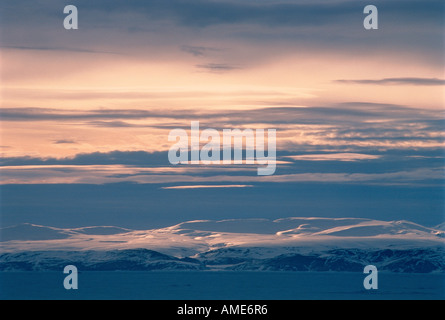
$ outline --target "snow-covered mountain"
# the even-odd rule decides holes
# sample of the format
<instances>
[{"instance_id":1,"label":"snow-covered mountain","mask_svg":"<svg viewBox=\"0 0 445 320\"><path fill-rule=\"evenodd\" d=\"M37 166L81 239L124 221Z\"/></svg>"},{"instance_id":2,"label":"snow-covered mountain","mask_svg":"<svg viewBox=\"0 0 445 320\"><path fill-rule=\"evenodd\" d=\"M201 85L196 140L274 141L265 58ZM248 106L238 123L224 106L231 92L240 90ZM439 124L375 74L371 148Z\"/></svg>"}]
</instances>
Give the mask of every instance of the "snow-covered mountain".
<instances>
[{"instance_id":1,"label":"snow-covered mountain","mask_svg":"<svg viewBox=\"0 0 445 320\"><path fill-rule=\"evenodd\" d=\"M23 224L0 229L1 243L0 270L59 270L68 264L74 264L81 270L247 270L350 271L362 271L364 265L373 264L381 270L401 272L445 272L445 231L438 228L429 228L407 221L382 221L353 218L284 218L279 220L257 219L242 219L217 221L205 220L184 222L167 228L144 230L132 230L118 227L102 226L66 229L27 224Z\"/></svg>"},{"instance_id":2,"label":"snow-covered mountain","mask_svg":"<svg viewBox=\"0 0 445 320\"><path fill-rule=\"evenodd\" d=\"M444 222L440 224L434 227L434 228L438 230L445 231L445 222Z\"/></svg>"}]
</instances>

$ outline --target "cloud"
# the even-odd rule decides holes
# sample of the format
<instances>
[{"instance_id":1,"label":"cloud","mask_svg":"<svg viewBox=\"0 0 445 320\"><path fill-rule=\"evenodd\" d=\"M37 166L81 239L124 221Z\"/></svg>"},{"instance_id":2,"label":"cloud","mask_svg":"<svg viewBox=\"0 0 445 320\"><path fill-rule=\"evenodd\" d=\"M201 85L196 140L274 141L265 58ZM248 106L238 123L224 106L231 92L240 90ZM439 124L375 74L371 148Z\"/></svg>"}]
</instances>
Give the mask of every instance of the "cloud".
<instances>
[{"instance_id":1,"label":"cloud","mask_svg":"<svg viewBox=\"0 0 445 320\"><path fill-rule=\"evenodd\" d=\"M150 19L161 20L170 19L186 25L208 26L225 23L253 22L274 25L292 25L328 23L334 21L340 21L347 15L355 14L357 9L361 9L359 18L362 18L362 12L366 1L314 1L310 3L303 0L290 0L277 2L271 1L240 1L226 0L218 1L190 0L186 1L180 0L163 1L153 0L142 1L138 0L124 1L116 1L98 0L93 2L86 0L77 0L76 5L81 12L93 12L99 15L127 12L148 15ZM421 18L427 19L426 13L435 18L440 18L443 3L439 0L409 1L394 1L389 4L385 1L377 0L373 2L376 6L382 6L392 14L398 11L404 14L417 15ZM44 8L52 10L41 10L40 14L57 15L60 5L56 7L57 1L45 1L38 4ZM1 6L6 12L11 13L18 8L10 4ZM22 16L37 14L33 11L28 12L24 11ZM5 15L5 19L14 20L17 16ZM33 4L36 2L29 0L23 0L24 4Z\"/></svg>"},{"instance_id":2,"label":"cloud","mask_svg":"<svg viewBox=\"0 0 445 320\"><path fill-rule=\"evenodd\" d=\"M111 121L102 121L99 120L95 121L91 121L86 124L94 126L99 127L120 128L130 127L137 128L142 128L147 127L147 125L137 124L133 124L123 121L117 121L119 120Z\"/></svg>"},{"instance_id":3,"label":"cloud","mask_svg":"<svg viewBox=\"0 0 445 320\"><path fill-rule=\"evenodd\" d=\"M368 160L372 160L380 158L382 156L376 155L363 154L353 153L331 153L327 154L315 154L297 155L293 155L285 156L285 158L290 158L294 160L299 160L320 161L351 161Z\"/></svg>"},{"instance_id":4,"label":"cloud","mask_svg":"<svg viewBox=\"0 0 445 320\"><path fill-rule=\"evenodd\" d=\"M111 54L118 54L118 53L106 51L102 51L87 49L78 48L66 47L61 47L49 46L45 47L39 46L29 46L7 45L2 45L0 48L7 49L11 49L29 51L64 51L69 52L90 53Z\"/></svg>"},{"instance_id":5,"label":"cloud","mask_svg":"<svg viewBox=\"0 0 445 320\"><path fill-rule=\"evenodd\" d=\"M290 26L307 25L314 26L338 24L345 23L347 17L354 17L358 20L363 18L363 8L367 3L363 1L344 1L340 2L316 1L309 3L302 0L292 0L276 2L268 1L211 1L197 0L183 1L179 0L165 1L132 1L118 2L77 0L78 6L88 10L102 12L107 14L124 11L145 13L152 20L172 20L183 26L207 27L224 24L252 23L269 26ZM389 15L399 14L412 16L414 12L419 19L440 19L443 8L443 3L434 0L393 2L389 4L385 1L375 0L374 5L383 7Z\"/></svg>"},{"instance_id":6,"label":"cloud","mask_svg":"<svg viewBox=\"0 0 445 320\"><path fill-rule=\"evenodd\" d=\"M73 140L65 139L59 139L61 140L56 140L52 142L55 144L76 144L77 142Z\"/></svg>"},{"instance_id":7,"label":"cloud","mask_svg":"<svg viewBox=\"0 0 445 320\"><path fill-rule=\"evenodd\" d=\"M402 105L364 102L357 101L344 103L328 104L323 106L285 107L271 107L242 110L211 111L203 110L175 110L175 111L155 109L148 110L144 109L108 109L72 110L41 108L0 108L0 115L3 121L40 121L87 120L91 125L104 126L130 126L132 125L121 121L128 120L156 119L164 118L189 121L190 119L204 121L208 120L212 124L211 127L215 128L219 126L226 127L228 122L233 125L253 123L286 124L337 124L355 122L364 122L372 119L401 120L418 120L439 121L443 118L434 111L406 107ZM216 66L215 70L226 70L225 66L220 67Z\"/></svg>"},{"instance_id":8,"label":"cloud","mask_svg":"<svg viewBox=\"0 0 445 320\"><path fill-rule=\"evenodd\" d=\"M253 187L253 185L183 185L181 186L176 186L162 187L162 189L192 189L211 188L238 188Z\"/></svg>"},{"instance_id":9,"label":"cloud","mask_svg":"<svg viewBox=\"0 0 445 320\"><path fill-rule=\"evenodd\" d=\"M199 46L195 46L183 45L182 47L181 45L181 50L190 54L191 54L196 57L202 57L206 55L207 53L212 52L216 52L222 50L220 49L211 47Z\"/></svg>"},{"instance_id":10,"label":"cloud","mask_svg":"<svg viewBox=\"0 0 445 320\"><path fill-rule=\"evenodd\" d=\"M50 121L55 123L64 122L65 129L78 130L79 124L90 134L89 143L103 143L99 138L102 133L101 128L114 128L113 132L120 135L121 139L132 139L140 135L154 135L159 138L159 143L149 150L166 150L168 131L177 128L190 130L190 121L200 121L200 129L213 128L220 132L224 129L263 128L277 130L277 150L319 153L325 149L342 153L369 153L366 149L373 150L378 149L438 148L445 146L443 114L439 111L406 107L402 105L364 102L357 101L304 107L271 107L246 110L181 110L149 109L111 109L71 110L36 108L8 108L0 110L4 127L13 130L15 121L31 122ZM122 150L124 146L110 145L108 150L118 149ZM139 142L132 148L144 149ZM54 132L57 138L57 127ZM79 135L78 139L85 139Z\"/></svg>"},{"instance_id":11,"label":"cloud","mask_svg":"<svg viewBox=\"0 0 445 320\"><path fill-rule=\"evenodd\" d=\"M382 14L385 28L380 28L378 33L363 33L363 7L369 3L362 1L318 1L308 2L303 0L267 1L235 1L231 0L209 1L200 0L144 1L99 1L77 0L76 5L81 16L81 32L87 31L81 36L75 38L75 47L84 52L93 52L169 56L177 61L177 56L169 52L184 43L198 43L203 45L182 45L181 50L197 57L205 56L214 50L213 43L229 48L239 48L242 43L244 49L228 53L224 61L245 62L245 52L250 51L249 61L265 59L276 61L277 53L291 55L297 50L311 53L320 49L327 52L338 51L355 55L372 52L389 53L388 49L398 54L415 53L417 62L420 51L424 61L428 59L428 63L443 64L442 54L443 46L442 30L444 25L442 17L444 9L443 1L437 0L413 1L373 1ZM57 28L61 23L63 5L56 1L39 2L39 10L21 10L35 5L35 1L23 0L19 4L0 4L2 12L2 29L7 30L2 37L2 45L26 50L30 48L62 50L73 50L73 38L67 37L65 30Z\"/></svg>"},{"instance_id":12,"label":"cloud","mask_svg":"<svg viewBox=\"0 0 445 320\"><path fill-rule=\"evenodd\" d=\"M198 175L195 167L143 167L112 165L97 165L93 166L83 165L81 166L32 166L6 167L2 168L1 184L52 184L65 183L88 184L99 184L125 182L148 184L185 183L189 185L194 184L201 186L210 183L227 183L232 186L249 183L278 183L301 182L317 182L322 183L326 182L341 183L378 184L382 185L391 184L415 185L419 186L442 185L445 178L443 168L420 168L412 170L378 173L316 172L281 174L268 176L246 175L231 175L227 173L205 175Z\"/></svg>"},{"instance_id":13,"label":"cloud","mask_svg":"<svg viewBox=\"0 0 445 320\"><path fill-rule=\"evenodd\" d=\"M1 108L0 113L3 121L45 121L52 120L56 121L61 120L77 120L84 119L82 120L95 119L139 119L155 117L162 117L167 115L167 113L154 113L149 111L143 110L103 109L82 111L57 109L39 108Z\"/></svg>"},{"instance_id":14,"label":"cloud","mask_svg":"<svg viewBox=\"0 0 445 320\"><path fill-rule=\"evenodd\" d=\"M88 154L79 154L73 157L61 158L3 157L0 163L2 167L2 184L76 183L97 184L123 182L144 183L181 183L203 185L218 183L225 183L229 185L245 185L252 183L322 182L425 185L443 184L443 153L440 149L428 152L395 150L370 152L370 148L366 148L367 153L340 152L308 153L297 154L287 151L278 151L277 171L272 177L259 177L256 173L256 165L208 165L196 164L174 166L169 163L167 151L152 153L141 151L116 151L105 153L96 152ZM289 161L279 161L284 158Z\"/></svg>"},{"instance_id":15,"label":"cloud","mask_svg":"<svg viewBox=\"0 0 445 320\"><path fill-rule=\"evenodd\" d=\"M223 63L208 63L206 64L199 64L195 66L199 69L201 69L207 71L207 72L220 73L228 71L236 70L237 69L241 69L240 67L227 64Z\"/></svg>"},{"instance_id":16,"label":"cloud","mask_svg":"<svg viewBox=\"0 0 445 320\"><path fill-rule=\"evenodd\" d=\"M343 83L348 84L363 84L386 85L405 85L428 86L438 86L445 85L445 79L430 78L406 77L400 78L386 78L374 80L369 79L351 80L345 80L343 79L339 80L335 80L335 82Z\"/></svg>"},{"instance_id":17,"label":"cloud","mask_svg":"<svg viewBox=\"0 0 445 320\"><path fill-rule=\"evenodd\" d=\"M0 161L0 166L25 166L54 165L77 165L81 166L86 165L114 165L121 164L130 165L149 166L170 165L167 152L151 152L153 153L142 151L114 151L106 153L99 152L87 153L81 153L72 157L58 158L42 158L26 156L24 157L3 157Z\"/></svg>"}]
</instances>

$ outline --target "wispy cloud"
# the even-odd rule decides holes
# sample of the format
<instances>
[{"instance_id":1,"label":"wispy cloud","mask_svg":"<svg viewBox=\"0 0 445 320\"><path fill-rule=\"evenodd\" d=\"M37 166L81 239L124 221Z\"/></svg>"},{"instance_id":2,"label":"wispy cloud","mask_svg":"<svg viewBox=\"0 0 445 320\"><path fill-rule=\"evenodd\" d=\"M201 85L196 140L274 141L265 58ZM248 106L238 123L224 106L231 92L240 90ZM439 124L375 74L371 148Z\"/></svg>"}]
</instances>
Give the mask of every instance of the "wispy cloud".
<instances>
[{"instance_id":1,"label":"wispy cloud","mask_svg":"<svg viewBox=\"0 0 445 320\"><path fill-rule=\"evenodd\" d=\"M129 127L135 128L139 127L140 128L147 127L147 125L139 124L134 124L123 121L116 120L114 121L103 121L98 120L94 121L91 121L86 124L98 127L119 128L126 128L124 127L131 128Z\"/></svg>"},{"instance_id":2,"label":"wispy cloud","mask_svg":"<svg viewBox=\"0 0 445 320\"><path fill-rule=\"evenodd\" d=\"M211 120L213 127L218 126L219 120L226 124L229 117L231 124L265 123L288 124L319 124L334 123L338 124L345 122L357 121L361 122L384 118L388 120L441 120L441 115L434 111L421 109L411 108L401 105L357 101L353 102L299 107L271 107L240 110L224 110L224 112L217 110L185 109L176 111L157 109L100 109L82 110L39 108L0 108L0 115L3 121L31 121L86 120L97 121L95 120L110 121L137 120L155 118L183 119L194 119ZM89 122L94 125L101 125L104 123Z\"/></svg>"},{"instance_id":3,"label":"wispy cloud","mask_svg":"<svg viewBox=\"0 0 445 320\"><path fill-rule=\"evenodd\" d=\"M345 79L335 80L335 82L349 84L364 84L385 85L405 85L428 86L436 86L445 85L445 79L431 78L407 77L402 77L400 78L394 78L372 79L346 80Z\"/></svg>"},{"instance_id":4,"label":"wispy cloud","mask_svg":"<svg viewBox=\"0 0 445 320\"><path fill-rule=\"evenodd\" d=\"M196 57L202 57L208 54L208 53L221 51L221 49L216 48L212 47L202 46L197 46L183 45L182 47L181 45L181 50L190 54Z\"/></svg>"},{"instance_id":5,"label":"wispy cloud","mask_svg":"<svg viewBox=\"0 0 445 320\"><path fill-rule=\"evenodd\" d=\"M82 27L89 32L81 38L76 38L76 48L85 48L84 52L122 53L147 52L146 44L155 45L156 49L178 47L177 38L193 45L182 45L181 50L197 57L205 56L214 50L212 44L216 41L225 47L233 47L235 41L246 40L250 43L260 43L265 45L262 50L249 55L252 60L267 54L271 60L276 59L276 52L287 52L286 48L294 45L303 49L310 47L351 53L350 49L367 51L378 47L381 52L389 48L405 53L412 50L421 51L430 55L434 49L442 48L443 10L443 0L406 1L388 1L376 0L373 4L384 7L385 17L385 30L380 32L378 37L364 36L362 26L364 1L317 1L308 3L302 0L268 1L234 1L230 0L214 1L191 0L187 1L176 0L168 1L121 1L113 2L102 0L95 1L79 0L75 3L82 11ZM40 10L22 11L23 7L32 6L35 1L23 0L20 5L0 4L3 13L2 26L9 31L4 33L3 45L24 50L47 50L52 47L39 45L48 41L42 41L47 33L42 31L54 30L55 23L60 24L60 9L56 0L39 2ZM63 32L51 34L51 43L54 50L71 50L70 41ZM403 26L406 36L398 37L401 26L400 21L411 21ZM433 61L442 63L442 59L435 56ZM109 38L117 40L110 43ZM277 48L274 53L270 48Z\"/></svg>"},{"instance_id":6,"label":"wispy cloud","mask_svg":"<svg viewBox=\"0 0 445 320\"><path fill-rule=\"evenodd\" d=\"M238 69L242 69L238 66L230 65L231 64L219 63L209 63L205 64L199 64L195 66L199 69L200 69L204 70L208 72L216 73L220 73L234 70Z\"/></svg>"},{"instance_id":7,"label":"wispy cloud","mask_svg":"<svg viewBox=\"0 0 445 320\"><path fill-rule=\"evenodd\" d=\"M368 160L372 160L380 158L382 156L376 155L363 154L353 153L330 153L328 154L315 154L295 155L291 155L283 157L285 158L290 158L294 160L320 161L351 161Z\"/></svg>"},{"instance_id":8,"label":"wispy cloud","mask_svg":"<svg viewBox=\"0 0 445 320\"><path fill-rule=\"evenodd\" d=\"M77 142L73 140L67 139L59 139L61 140L56 140L52 142L55 144L76 144Z\"/></svg>"},{"instance_id":9,"label":"wispy cloud","mask_svg":"<svg viewBox=\"0 0 445 320\"><path fill-rule=\"evenodd\" d=\"M253 185L185 185L183 186L176 186L162 187L162 189L193 189L212 188L238 188L253 187Z\"/></svg>"},{"instance_id":10,"label":"wispy cloud","mask_svg":"<svg viewBox=\"0 0 445 320\"><path fill-rule=\"evenodd\" d=\"M58 109L38 108L2 108L0 112L3 121L7 120L12 121L41 121L56 120L103 119L139 119L152 117L165 116L167 113L163 115L144 110L131 110L115 109L89 110L83 111Z\"/></svg>"},{"instance_id":11,"label":"wispy cloud","mask_svg":"<svg viewBox=\"0 0 445 320\"><path fill-rule=\"evenodd\" d=\"M28 51L64 51L68 52L89 53L113 54L119 54L117 53L108 51L104 51L88 49L79 48L67 47L63 47L49 46L45 47L41 46L29 46L7 45L2 45L0 48L5 49L23 50Z\"/></svg>"},{"instance_id":12,"label":"wispy cloud","mask_svg":"<svg viewBox=\"0 0 445 320\"><path fill-rule=\"evenodd\" d=\"M150 166L169 165L167 152L154 152L152 153L144 151L113 151L111 152L102 152L84 153L78 154L72 157L58 158L48 157L42 158L26 156L22 157L3 157L0 161L0 166L26 166L63 165L72 165L76 166L91 165L115 165L120 164L129 165Z\"/></svg>"},{"instance_id":13,"label":"wispy cloud","mask_svg":"<svg viewBox=\"0 0 445 320\"><path fill-rule=\"evenodd\" d=\"M247 187L251 184L272 183L307 182L320 182L374 184L402 184L415 186L430 185L443 185L444 173L443 168L427 168L379 173L317 172L281 174L259 177L254 174L248 175L243 168L234 168L241 171L242 175L233 175L228 172L221 174L201 175L202 168L194 167L142 167L115 165L56 166L50 165L48 166L30 166L6 167L2 168L1 184L45 184L70 183L97 184L127 182L146 184L160 184L187 183L186 188L214 188L214 183L227 183L228 188ZM175 189L184 189L181 185Z\"/></svg>"},{"instance_id":14,"label":"wispy cloud","mask_svg":"<svg viewBox=\"0 0 445 320\"><path fill-rule=\"evenodd\" d=\"M301 152L322 153L326 150L337 153L369 154L369 150L383 149L438 148L445 146L445 140L443 114L438 111L423 109L409 108L402 105L364 102L350 102L302 107L275 107L244 110L209 110L199 109L191 110L141 109L99 109L87 110L32 108L6 108L0 110L4 132L14 132L17 122L26 122L28 126L40 126L44 120L46 133L51 131L55 137L69 137L68 140L82 141L69 154L92 152L91 145L100 145L102 152L117 150L128 151L147 150L147 141L152 141L149 151L166 151L169 147L167 137L170 130L176 128L190 130L190 121L200 120L200 129L212 128L221 131L228 128L272 128L277 129L277 150L285 150L297 155ZM120 138L104 144L104 136L111 134L103 128L113 128L112 133ZM63 122L66 133L60 134L60 122ZM37 146L28 143L28 150ZM130 149L126 141L133 141ZM47 135L41 135L47 144ZM80 134L79 125L85 131ZM116 144L119 139L124 142ZM84 138L88 135L88 143Z\"/></svg>"}]
</instances>

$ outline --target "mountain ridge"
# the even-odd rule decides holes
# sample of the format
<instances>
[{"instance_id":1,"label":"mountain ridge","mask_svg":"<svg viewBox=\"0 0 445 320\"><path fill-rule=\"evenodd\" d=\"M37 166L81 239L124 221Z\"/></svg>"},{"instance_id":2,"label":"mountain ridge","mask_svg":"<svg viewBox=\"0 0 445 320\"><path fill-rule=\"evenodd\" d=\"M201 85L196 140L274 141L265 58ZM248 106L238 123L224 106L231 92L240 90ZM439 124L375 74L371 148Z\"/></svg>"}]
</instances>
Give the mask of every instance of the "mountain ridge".
<instances>
[{"instance_id":1,"label":"mountain ridge","mask_svg":"<svg viewBox=\"0 0 445 320\"><path fill-rule=\"evenodd\" d=\"M63 265L74 264L85 270L233 270L256 271L356 271L367 264L374 264L385 270L396 272L445 272L445 232L439 229L426 227L409 221L385 221L357 218L290 217L272 220L260 219L194 220L159 229L137 230L111 226L95 226L75 228L57 228L27 223L0 229L0 247L3 252L0 256L0 271L27 270L59 270Z\"/></svg>"},{"instance_id":2,"label":"mountain ridge","mask_svg":"<svg viewBox=\"0 0 445 320\"><path fill-rule=\"evenodd\" d=\"M169 270L198 271L316 271L320 272L331 271L362 272L365 265L371 264L377 266L378 270L403 273L445 273L445 247L409 249L402 250L398 249L369 250L353 249L336 249L319 252L301 253L297 252L279 253L274 256L258 257L265 248L254 248L255 254L251 254L252 248L239 248L218 249L201 254L195 257L178 258L147 249L132 249L101 251L38 251L0 254L0 271L61 271L67 264L74 265L81 271L152 271Z\"/></svg>"}]
</instances>

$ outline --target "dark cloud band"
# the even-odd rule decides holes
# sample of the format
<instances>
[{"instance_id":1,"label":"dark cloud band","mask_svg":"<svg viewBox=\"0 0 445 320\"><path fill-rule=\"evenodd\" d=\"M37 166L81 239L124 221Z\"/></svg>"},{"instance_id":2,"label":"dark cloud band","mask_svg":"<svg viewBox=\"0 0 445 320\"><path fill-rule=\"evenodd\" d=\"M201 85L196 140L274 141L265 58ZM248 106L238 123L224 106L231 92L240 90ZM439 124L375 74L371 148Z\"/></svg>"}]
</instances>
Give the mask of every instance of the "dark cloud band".
<instances>
[{"instance_id":1,"label":"dark cloud band","mask_svg":"<svg viewBox=\"0 0 445 320\"><path fill-rule=\"evenodd\" d=\"M339 83L352 84L363 84L386 85L405 85L428 86L438 86L445 85L445 79L431 78L407 77L400 78L394 78L372 79L346 80L343 79L335 81Z\"/></svg>"}]
</instances>

